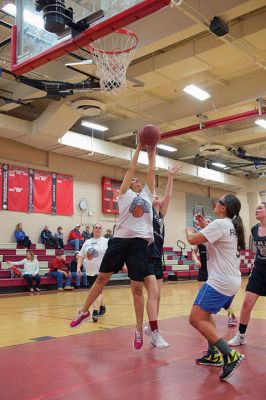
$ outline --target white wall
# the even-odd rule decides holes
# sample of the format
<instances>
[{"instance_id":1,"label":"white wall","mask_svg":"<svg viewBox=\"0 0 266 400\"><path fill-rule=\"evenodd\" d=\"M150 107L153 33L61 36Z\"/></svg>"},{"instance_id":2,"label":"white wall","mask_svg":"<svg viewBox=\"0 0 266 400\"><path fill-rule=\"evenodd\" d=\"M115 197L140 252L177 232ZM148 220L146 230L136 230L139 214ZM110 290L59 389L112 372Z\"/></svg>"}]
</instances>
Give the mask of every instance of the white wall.
<instances>
[{"instance_id":1,"label":"white wall","mask_svg":"<svg viewBox=\"0 0 266 400\"><path fill-rule=\"evenodd\" d=\"M107 228L112 228L118 217L105 214L102 214L101 207L102 207L101 200L102 196L101 187L101 180L102 176L110 177L115 179L122 180L124 176L125 170L121 168L93 162L71 157L64 156L54 153L42 151L36 149L7 139L0 139L0 162L40 169L53 172L58 172L73 175L74 179L74 213L73 217L60 216L55 216L44 214L37 214L0 211L1 225L1 231L0 242L9 242L14 241L13 232L17 223L22 222L24 229L34 242L38 242L40 232L45 224L48 224L52 233L56 231L57 226L61 225L64 229L66 239L69 231L73 228L76 223L81 223L83 230L85 224L99 222L103 225L104 232ZM166 235L165 246L175 246L178 239L185 241L186 212L185 193L192 193L217 198L225 193L222 191L208 188L208 187L175 180L172 200L170 204L168 213L166 217ZM87 198L89 205L89 211L93 214L90 217L88 213L82 214L78 208L78 202L80 198ZM156 191L160 197L164 194L167 178L162 177L158 177ZM140 174L137 175L143 180L144 176Z\"/></svg>"}]
</instances>

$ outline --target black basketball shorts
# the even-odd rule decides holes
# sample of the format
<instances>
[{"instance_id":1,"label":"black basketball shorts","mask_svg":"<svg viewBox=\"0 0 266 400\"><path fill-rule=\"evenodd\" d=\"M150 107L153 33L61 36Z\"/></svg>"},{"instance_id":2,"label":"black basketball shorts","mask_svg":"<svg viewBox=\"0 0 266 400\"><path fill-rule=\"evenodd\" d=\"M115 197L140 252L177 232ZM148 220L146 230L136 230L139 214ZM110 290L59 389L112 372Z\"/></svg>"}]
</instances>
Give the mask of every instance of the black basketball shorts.
<instances>
[{"instance_id":1,"label":"black basketball shorts","mask_svg":"<svg viewBox=\"0 0 266 400\"><path fill-rule=\"evenodd\" d=\"M109 273L111 272L116 273L120 271L124 264L126 264L128 271L128 275L131 280L143 282L145 277L150 275L154 275L154 268L152 264L148 258L148 243L145 239L139 238L119 238L115 237L110 239L109 238L108 247L102 261L99 271L103 273Z\"/></svg>"}]
</instances>

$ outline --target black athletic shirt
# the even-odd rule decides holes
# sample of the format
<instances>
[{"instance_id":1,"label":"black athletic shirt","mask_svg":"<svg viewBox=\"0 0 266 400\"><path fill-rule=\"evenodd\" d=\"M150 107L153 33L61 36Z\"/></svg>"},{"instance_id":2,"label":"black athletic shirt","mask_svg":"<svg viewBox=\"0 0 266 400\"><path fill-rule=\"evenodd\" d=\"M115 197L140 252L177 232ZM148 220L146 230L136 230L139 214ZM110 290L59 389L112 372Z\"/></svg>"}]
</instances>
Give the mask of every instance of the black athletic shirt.
<instances>
[{"instance_id":1,"label":"black athletic shirt","mask_svg":"<svg viewBox=\"0 0 266 400\"><path fill-rule=\"evenodd\" d=\"M198 245L198 249L200 256L201 268L206 269L207 269L207 250L205 245L204 244L200 244Z\"/></svg>"},{"instance_id":2,"label":"black athletic shirt","mask_svg":"<svg viewBox=\"0 0 266 400\"><path fill-rule=\"evenodd\" d=\"M266 270L266 236L260 237L258 234L258 229L260 225L258 224L256 224L256 225L252 227L251 231L255 245L257 250L254 264L258 267L265 268Z\"/></svg>"},{"instance_id":3,"label":"black athletic shirt","mask_svg":"<svg viewBox=\"0 0 266 400\"><path fill-rule=\"evenodd\" d=\"M163 247L165 234L164 219L163 215L159 212L159 215L153 207L153 227L154 241L149 247L149 257L156 258L161 258L163 253Z\"/></svg>"}]
</instances>

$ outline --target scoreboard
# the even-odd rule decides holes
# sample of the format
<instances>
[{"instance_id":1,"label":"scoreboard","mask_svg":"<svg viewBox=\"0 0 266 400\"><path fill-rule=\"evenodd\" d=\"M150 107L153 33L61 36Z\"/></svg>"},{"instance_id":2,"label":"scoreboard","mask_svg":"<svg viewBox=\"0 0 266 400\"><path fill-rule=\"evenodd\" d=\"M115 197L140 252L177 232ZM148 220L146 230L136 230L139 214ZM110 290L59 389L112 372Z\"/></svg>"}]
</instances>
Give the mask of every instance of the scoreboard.
<instances>
[{"instance_id":1,"label":"scoreboard","mask_svg":"<svg viewBox=\"0 0 266 400\"><path fill-rule=\"evenodd\" d=\"M118 205L118 197L119 191L122 181L113 179L112 178L102 177L102 211L103 213L114 214L119 214Z\"/></svg>"}]
</instances>

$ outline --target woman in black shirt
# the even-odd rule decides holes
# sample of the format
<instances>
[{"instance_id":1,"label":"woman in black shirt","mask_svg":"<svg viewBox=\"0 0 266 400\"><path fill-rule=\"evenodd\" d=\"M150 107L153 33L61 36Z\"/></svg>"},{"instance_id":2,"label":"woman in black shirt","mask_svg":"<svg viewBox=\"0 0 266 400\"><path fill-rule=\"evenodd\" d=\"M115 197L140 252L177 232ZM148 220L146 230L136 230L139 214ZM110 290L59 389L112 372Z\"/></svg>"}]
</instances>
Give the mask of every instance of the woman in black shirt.
<instances>
[{"instance_id":1,"label":"woman in black shirt","mask_svg":"<svg viewBox=\"0 0 266 400\"><path fill-rule=\"evenodd\" d=\"M253 268L251 273L245 290L246 290L244 301L241 309L240 318L239 330L236 335L228 343L232 346L238 346L246 343L245 333L249 322L252 310L259 296L266 296L266 202L261 202L256 208L256 219L260 222L251 228L251 233L257 250Z\"/></svg>"}]
</instances>

